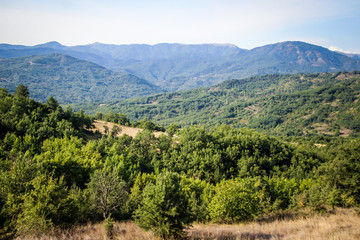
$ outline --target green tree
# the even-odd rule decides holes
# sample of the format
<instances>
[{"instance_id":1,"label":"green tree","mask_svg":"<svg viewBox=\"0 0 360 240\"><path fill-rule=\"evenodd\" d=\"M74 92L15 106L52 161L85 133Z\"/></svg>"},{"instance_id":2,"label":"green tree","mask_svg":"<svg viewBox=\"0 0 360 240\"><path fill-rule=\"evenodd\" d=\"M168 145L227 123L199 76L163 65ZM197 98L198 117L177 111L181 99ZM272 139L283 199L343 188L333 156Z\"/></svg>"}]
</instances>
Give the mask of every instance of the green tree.
<instances>
[{"instance_id":1,"label":"green tree","mask_svg":"<svg viewBox=\"0 0 360 240\"><path fill-rule=\"evenodd\" d=\"M61 139L49 139L44 141L41 154L34 156L36 160L41 167L48 172L53 172L55 177L63 176L68 186L75 184L83 189L88 181L89 183L90 174L101 166L101 155L94 149L93 142L88 142L85 146L81 139L74 137L68 138L66 137Z\"/></svg>"},{"instance_id":2,"label":"green tree","mask_svg":"<svg viewBox=\"0 0 360 240\"><path fill-rule=\"evenodd\" d=\"M259 185L259 181L257 181L250 179L233 179L231 180L224 180L216 186L215 190L216 192L212 200L209 205L209 211L211 219L217 222L228 222L230 223L243 221L252 219L258 214L259 210L259 195L256 190L256 186Z\"/></svg>"},{"instance_id":3,"label":"green tree","mask_svg":"<svg viewBox=\"0 0 360 240\"><path fill-rule=\"evenodd\" d=\"M52 112L56 110L59 106L59 105L56 99L51 96L50 96L47 101L46 103L46 107Z\"/></svg>"},{"instance_id":4,"label":"green tree","mask_svg":"<svg viewBox=\"0 0 360 240\"><path fill-rule=\"evenodd\" d=\"M29 92L27 87L22 84L20 84L16 89L14 95L15 97L20 98L28 98L29 96Z\"/></svg>"},{"instance_id":5,"label":"green tree","mask_svg":"<svg viewBox=\"0 0 360 240\"><path fill-rule=\"evenodd\" d=\"M122 129L119 125L114 124L111 131L112 136L116 136L121 133Z\"/></svg>"},{"instance_id":6,"label":"green tree","mask_svg":"<svg viewBox=\"0 0 360 240\"><path fill-rule=\"evenodd\" d=\"M135 212L135 219L139 226L146 230L151 230L164 239L174 238L182 236L184 228L190 225L193 219L188 201L185 194L182 190L180 185L181 177L176 173L166 172L158 175L155 184L150 184L146 186L143 193L143 197L141 205Z\"/></svg>"},{"instance_id":7,"label":"green tree","mask_svg":"<svg viewBox=\"0 0 360 240\"><path fill-rule=\"evenodd\" d=\"M75 199L73 199L64 183L63 178L55 179L46 175L39 175L30 182L32 189L22 196L23 202L17 223L17 229L19 234L28 234L32 231L45 231L54 225L69 225L74 223L77 219Z\"/></svg>"},{"instance_id":8,"label":"green tree","mask_svg":"<svg viewBox=\"0 0 360 240\"><path fill-rule=\"evenodd\" d=\"M101 169L103 170L98 170L92 175L91 180L88 185L88 189L91 195L95 206L101 213L104 219L109 218L110 214L119 211L122 206L125 206L125 204L128 199L128 193L126 189L126 184L120 180L115 171L108 171L105 169Z\"/></svg>"},{"instance_id":9,"label":"green tree","mask_svg":"<svg viewBox=\"0 0 360 240\"><path fill-rule=\"evenodd\" d=\"M179 129L180 128L178 124L174 123L170 124L170 125L166 127L166 134L167 132L170 137L174 136Z\"/></svg>"}]
</instances>

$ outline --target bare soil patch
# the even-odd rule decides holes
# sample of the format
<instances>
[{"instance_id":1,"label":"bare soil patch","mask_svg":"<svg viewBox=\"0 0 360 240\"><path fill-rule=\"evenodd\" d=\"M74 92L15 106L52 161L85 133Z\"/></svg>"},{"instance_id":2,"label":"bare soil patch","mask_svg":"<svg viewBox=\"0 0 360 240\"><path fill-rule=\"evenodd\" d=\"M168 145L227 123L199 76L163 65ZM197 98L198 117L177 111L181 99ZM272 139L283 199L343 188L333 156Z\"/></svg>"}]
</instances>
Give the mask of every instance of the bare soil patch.
<instances>
[{"instance_id":1,"label":"bare soil patch","mask_svg":"<svg viewBox=\"0 0 360 240\"><path fill-rule=\"evenodd\" d=\"M107 126L110 132L114 125L118 125L121 129L121 132L116 136L118 137L122 135L126 134L134 138L138 132L143 131L143 129L139 128L131 127L123 125L116 124L99 120L95 120L93 123L95 127L95 128L91 129L95 132L97 129L100 133L105 134L105 127L103 126ZM155 131L157 132L153 132L155 136L156 137L158 137L162 134L166 134L165 133Z\"/></svg>"}]
</instances>

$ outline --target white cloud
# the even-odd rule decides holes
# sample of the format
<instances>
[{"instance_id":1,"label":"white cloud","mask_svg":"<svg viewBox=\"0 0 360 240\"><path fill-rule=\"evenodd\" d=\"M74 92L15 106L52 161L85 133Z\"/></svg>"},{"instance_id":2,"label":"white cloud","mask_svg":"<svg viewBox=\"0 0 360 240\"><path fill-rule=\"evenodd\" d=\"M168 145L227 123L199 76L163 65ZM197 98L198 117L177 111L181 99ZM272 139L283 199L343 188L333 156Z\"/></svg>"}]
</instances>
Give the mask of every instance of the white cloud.
<instances>
[{"instance_id":1,"label":"white cloud","mask_svg":"<svg viewBox=\"0 0 360 240\"><path fill-rule=\"evenodd\" d=\"M338 47L334 46L330 46L328 49L332 51L340 52L350 54L354 54L357 52L342 49Z\"/></svg>"}]
</instances>

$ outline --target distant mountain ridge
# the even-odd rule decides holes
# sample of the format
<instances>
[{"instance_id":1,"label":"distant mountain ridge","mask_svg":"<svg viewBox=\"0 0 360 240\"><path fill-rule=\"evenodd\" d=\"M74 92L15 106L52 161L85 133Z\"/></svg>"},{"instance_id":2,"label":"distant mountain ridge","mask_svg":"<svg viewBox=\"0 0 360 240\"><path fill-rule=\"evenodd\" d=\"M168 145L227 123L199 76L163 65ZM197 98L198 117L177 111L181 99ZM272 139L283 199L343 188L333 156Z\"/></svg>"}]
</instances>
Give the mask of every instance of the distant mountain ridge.
<instances>
[{"instance_id":1,"label":"distant mountain ridge","mask_svg":"<svg viewBox=\"0 0 360 240\"><path fill-rule=\"evenodd\" d=\"M295 41L272 44L248 50L229 44L173 44L165 43L152 45L140 44L114 45L97 43L85 45L66 47L57 42L51 42L30 47L17 45L0 44L0 58L7 58L34 55L56 53L66 54L71 56L98 64L112 70L132 74L149 81L169 91L181 90L213 85L232 78L242 78L257 75L269 74L329 72L348 71L360 70L360 60L357 55L344 54L331 51L329 49L307 43Z\"/></svg>"},{"instance_id":2,"label":"distant mountain ridge","mask_svg":"<svg viewBox=\"0 0 360 240\"><path fill-rule=\"evenodd\" d=\"M54 53L48 55L28 56L16 58L4 59L0 59L0 87L6 88L9 92L14 92L17 86L21 84L28 86L30 92L30 96L41 102L45 102L49 96L55 97L60 103L64 104L89 102L98 103L123 99L139 96L150 95L164 91L161 88L145 80L129 74L113 72L103 67L93 63L77 59L67 55Z\"/></svg>"}]
</instances>

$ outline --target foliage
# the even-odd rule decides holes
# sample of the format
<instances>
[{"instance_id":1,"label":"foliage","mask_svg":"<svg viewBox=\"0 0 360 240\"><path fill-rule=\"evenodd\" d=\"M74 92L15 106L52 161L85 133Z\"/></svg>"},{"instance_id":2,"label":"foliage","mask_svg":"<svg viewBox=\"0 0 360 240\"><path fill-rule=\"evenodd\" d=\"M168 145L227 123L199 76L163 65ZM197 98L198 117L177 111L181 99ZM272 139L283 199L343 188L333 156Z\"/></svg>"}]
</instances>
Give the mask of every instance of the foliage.
<instances>
[{"instance_id":1,"label":"foliage","mask_svg":"<svg viewBox=\"0 0 360 240\"><path fill-rule=\"evenodd\" d=\"M160 94L141 98L132 99L102 106L86 105L79 105L89 113L109 111L127 113L128 118L134 121L146 118L158 124L167 124L175 123L182 126L197 125L215 126L222 123L236 127L247 127L273 135L288 137L310 137L314 135L335 135L345 136L349 133L355 134L359 132L359 97L360 93L359 78L359 72L339 73L279 75L275 74L260 76L237 80L229 80L212 87Z\"/></svg>"},{"instance_id":2,"label":"foliage","mask_svg":"<svg viewBox=\"0 0 360 240\"><path fill-rule=\"evenodd\" d=\"M125 204L128 198L128 194L125 183L120 181L118 177L114 171L107 171L106 169L102 169L94 172L88 185L89 192L93 194L92 196L95 207L100 211L104 219L109 218L110 214L119 211Z\"/></svg>"},{"instance_id":3,"label":"foliage","mask_svg":"<svg viewBox=\"0 0 360 240\"><path fill-rule=\"evenodd\" d=\"M76 211L74 199L72 199L67 188L66 188L62 178L58 180L52 178L45 175L39 175L33 179L30 183L33 189L22 196L23 202L21 205L21 212L17 221L17 229L19 234L26 234L32 231L47 231L53 224L60 225L71 224L76 218L71 217L72 213L76 215Z\"/></svg>"},{"instance_id":4,"label":"foliage","mask_svg":"<svg viewBox=\"0 0 360 240\"><path fill-rule=\"evenodd\" d=\"M133 97L153 94L163 92L158 86L154 85L147 81L130 74L114 72L96 64L77 59L69 56L57 53L35 56L34 55L8 59L2 59L0 63L0 76L4 80L0 82L0 86L13 93L18 85L22 86L26 85L31 92L30 96L41 102L47 102L46 96L53 96L62 104L80 103L87 102L91 103L111 101ZM24 90L21 94L26 93Z\"/></svg>"},{"instance_id":5,"label":"foliage","mask_svg":"<svg viewBox=\"0 0 360 240\"><path fill-rule=\"evenodd\" d=\"M354 202L360 204L360 143L359 139L350 141L347 145L339 146L336 150L336 154L334 158L330 161L323 165L320 170L326 179L325 181L329 183L338 193L342 199L341 203L345 206L354 204Z\"/></svg>"},{"instance_id":6,"label":"foliage","mask_svg":"<svg viewBox=\"0 0 360 240\"><path fill-rule=\"evenodd\" d=\"M48 139L44 141L42 148L42 153L35 156L34 158L42 168L48 172L53 172L56 177L63 176L65 181L68 186L75 184L83 189L90 178L90 174L101 166L101 155L93 148L93 144L90 142L85 145L83 144L81 139L74 137L68 138L66 137L62 139Z\"/></svg>"},{"instance_id":7,"label":"foliage","mask_svg":"<svg viewBox=\"0 0 360 240\"><path fill-rule=\"evenodd\" d=\"M136 44L119 45L99 44L101 43L87 45L67 47L55 42L52 42L31 47L7 45L1 49L0 57L4 58L55 53L67 54L71 56L95 63L118 72L127 72L148 80L154 84L168 91L175 91L200 87L210 86L225 80L259 75L279 73L304 73L346 71L360 70L360 61L321 47L302 42L292 41L272 44L248 50L241 49L233 45L205 44L194 45L178 44L158 44L154 45ZM107 87L115 88L120 84L116 81L97 81L96 77L102 73L98 66L88 63L87 68L79 66L78 62L74 63L62 55L56 55L57 57L62 56L60 62L47 56L35 58L22 67L29 70L47 67L49 65L56 69L66 68L67 72L59 79L52 75L56 75L47 68L45 81L53 77L54 82L65 83L62 79L74 81L78 79L83 79L82 83L74 86L84 96L88 90L92 91L96 88L100 90ZM131 82L119 88L124 92L133 90ZM2 77L7 77L14 72L5 69ZM117 93L110 96L101 96L108 98L118 98ZM140 91L147 87L144 82ZM8 62L14 62L14 59L9 59ZM31 76L36 78L35 74Z\"/></svg>"},{"instance_id":8,"label":"foliage","mask_svg":"<svg viewBox=\"0 0 360 240\"><path fill-rule=\"evenodd\" d=\"M217 222L223 222L232 223L242 221L250 220L254 218L258 215L259 211L259 194L256 189L260 184L256 180L246 179L233 179L231 180L225 180L219 183L215 188L215 194L210 203L208 208L211 219Z\"/></svg>"},{"instance_id":9,"label":"foliage","mask_svg":"<svg viewBox=\"0 0 360 240\"><path fill-rule=\"evenodd\" d=\"M158 235L165 239L181 236L183 234L182 230L191 223L192 219L188 201L184 193L181 188L180 183L181 177L175 173L165 172L157 176L155 184L151 184L145 187L143 194L143 198L142 203L135 213L136 222L143 228L147 230L151 229Z\"/></svg>"},{"instance_id":10,"label":"foliage","mask_svg":"<svg viewBox=\"0 0 360 240\"><path fill-rule=\"evenodd\" d=\"M224 124L212 127L192 126L180 128L176 123L167 127L167 133L157 137L149 130L143 130L133 138L125 134L118 137L114 134L98 137L83 129L91 126L91 119L81 111L75 114L69 107L64 111L55 99L50 97L45 105L28 98L25 87L19 87L18 97L0 88L0 120L1 125L0 146L0 238L10 238L19 235L26 238L26 234L32 232L40 234L54 228L66 228L78 224L107 219L110 233L112 221L135 218L139 225L146 229L151 229L161 237L168 238L181 237L184 229L194 221L235 222L248 221L265 215L280 214L285 211L309 208L313 211L324 211L328 208L360 206L359 174L360 144L356 134L346 138L315 135L302 138L289 138L291 142L246 128L236 128ZM349 97L351 107L354 100L347 91L335 87L325 96L331 100L331 95L337 91L346 93L343 100ZM124 115L110 113L111 119L133 126L139 123L129 123ZM140 122L143 127L150 126L153 130L154 124L146 119ZM320 113L327 119L326 107ZM349 84L356 90L356 85Z\"/></svg>"}]
</instances>

